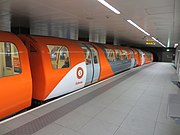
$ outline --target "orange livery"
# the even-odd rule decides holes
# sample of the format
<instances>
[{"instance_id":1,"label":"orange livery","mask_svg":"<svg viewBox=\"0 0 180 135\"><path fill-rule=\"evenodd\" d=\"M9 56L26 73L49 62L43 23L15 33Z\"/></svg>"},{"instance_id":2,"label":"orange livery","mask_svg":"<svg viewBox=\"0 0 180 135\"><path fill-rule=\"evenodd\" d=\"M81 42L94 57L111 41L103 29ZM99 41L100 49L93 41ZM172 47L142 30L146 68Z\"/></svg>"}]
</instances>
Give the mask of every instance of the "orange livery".
<instances>
[{"instance_id":1,"label":"orange livery","mask_svg":"<svg viewBox=\"0 0 180 135\"><path fill-rule=\"evenodd\" d=\"M2 119L28 107L31 106L32 99L40 101L46 101L63 95L92 84L134 67L149 63L153 61L153 57L152 53L143 51L139 49L117 46L100 44L96 44L88 42L71 40L52 37L21 35L17 36L11 33L5 32L0 32L0 84L1 88L0 101L0 119Z\"/></svg>"}]
</instances>

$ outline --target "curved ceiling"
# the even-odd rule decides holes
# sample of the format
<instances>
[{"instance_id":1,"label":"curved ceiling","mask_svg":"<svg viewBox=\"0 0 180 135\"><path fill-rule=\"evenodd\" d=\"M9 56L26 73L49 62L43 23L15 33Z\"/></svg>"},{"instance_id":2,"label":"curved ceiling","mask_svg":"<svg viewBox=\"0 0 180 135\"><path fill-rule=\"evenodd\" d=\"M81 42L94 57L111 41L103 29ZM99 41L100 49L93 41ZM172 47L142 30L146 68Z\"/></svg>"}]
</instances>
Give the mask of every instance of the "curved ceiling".
<instances>
[{"instance_id":1,"label":"curved ceiling","mask_svg":"<svg viewBox=\"0 0 180 135\"><path fill-rule=\"evenodd\" d=\"M170 45L170 47L173 47L175 43L180 43L180 0L108 0L106 1L122 13L119 16L101 4L96 0L64 0L66 1L58 0L0 0L0 30L5 30L10 31L10 28L12 25L16 27L21 26L25 27L29 27L33 30L38 28L42 33L46 33L49 27L55 32L64 27L78 27L78 29L83 29L89 31L101 31L107 34L107 35L114 36L124 43L132 43L141 46L145 45L146 40L151 38L146 35L127 22L128 18L133 21L142 28L165 45ZM157 42L155 46L160 46Z\"/></svg>"}]
</instances>

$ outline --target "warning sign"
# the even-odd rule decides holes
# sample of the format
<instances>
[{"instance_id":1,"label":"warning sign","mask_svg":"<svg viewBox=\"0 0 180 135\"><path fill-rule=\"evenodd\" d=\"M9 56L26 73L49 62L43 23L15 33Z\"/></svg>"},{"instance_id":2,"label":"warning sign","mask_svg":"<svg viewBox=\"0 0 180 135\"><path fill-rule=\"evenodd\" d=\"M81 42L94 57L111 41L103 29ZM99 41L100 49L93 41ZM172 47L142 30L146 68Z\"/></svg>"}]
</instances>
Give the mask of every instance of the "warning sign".
<instances>
[{"instance_id":1,"label":"warning sign","mask_svg":"<svg viewBox=\"0 0 180 135\"><path fill-rule=\"evenodd\" d=\"M19 59L20 58L14 57L13 60L14 72L21 73L21 67Z\"/></svg>"}]
</instances>

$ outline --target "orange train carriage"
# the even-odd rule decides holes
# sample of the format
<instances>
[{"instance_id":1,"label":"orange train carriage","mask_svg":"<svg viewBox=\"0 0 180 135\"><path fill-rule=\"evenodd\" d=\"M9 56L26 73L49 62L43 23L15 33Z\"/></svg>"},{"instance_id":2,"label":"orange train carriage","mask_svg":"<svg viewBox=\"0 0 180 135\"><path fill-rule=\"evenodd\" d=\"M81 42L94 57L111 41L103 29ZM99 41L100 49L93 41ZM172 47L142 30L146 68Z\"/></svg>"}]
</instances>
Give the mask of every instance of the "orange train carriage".
<instances>
[{"instance_id":1,"label":"orange train carriage","mask_svg":"<svg viewBox=\"0 0 180 135\"><path fill-rule=\"evenodd\" d=\"M4 32L0 32L0 84L0 88L1 92L0 97L0 119L25 108L31 105L32 95L32 81L30 67L28 57L28 53L26 48L22 42L18 37L13 34Z\"/></svg>"},{"instance_id":2,"label":"orange train carriage","mask_svg":"<svg viewBox=\"0 0 180 135\"><path fill-rule=\"evenodd\" d=\"M10 115L28 107L31 105L32 98L37 100L44 101L63 95L81 88L85 86L102 80L112 76L118 73L131 68L137 65L141 60L138 61L138 53L134 53L133 49L125 47L106 45L93 44L88 42L71 40L51 37L36 36L24 35L17 36L11 33L5 32L0 32L0 83L1 87L0 104L0 119ZM140 50L136 50L136 52L140 52ZM152 54L147 56L152 57ZM152 58L151 60L147 62L152 62ZM140 56L139 59L143 59ZM141 61L141 66L143 63Z\"/></svg>"}]
</instances>

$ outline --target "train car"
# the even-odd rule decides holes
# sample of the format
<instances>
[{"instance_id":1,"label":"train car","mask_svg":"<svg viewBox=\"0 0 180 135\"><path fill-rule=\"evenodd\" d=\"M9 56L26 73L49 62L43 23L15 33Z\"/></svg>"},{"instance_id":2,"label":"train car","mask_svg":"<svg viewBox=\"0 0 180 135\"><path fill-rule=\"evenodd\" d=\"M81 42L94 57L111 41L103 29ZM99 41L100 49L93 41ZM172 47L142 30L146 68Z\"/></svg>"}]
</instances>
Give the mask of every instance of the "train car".
<instances>
[{"instance_id":1,"label":"train car","mask_svg":"<svg viewBox=\"0 0 180 135\"><path fill-rule=\"evenodd\" d=\"M30 61L32 73L33 83L33 98L39 100L44 101L58 96L63 95L83 87L90 84L109 77L115 75L111 68L108 62L103 55L103 53L98 46L93 45L87 42L83 42L51 37L29 36L21 35L20 37L27 47L29 51ZM107 66L101 66L105 64Z\"/></svg>"},{"instance_id":2,"label":"train car","mask_svg":"<svg viewBox=\"0 0 180 135\"><path fill-rule=\"evenodd\" d=\"M74 90L79 89L85 86L86 82L87 74L86 62L84 60L84 54L81 48L82 47L77 46L76 43L69 41L69 40L50 37L32 36L20 35L21 40L24 42L27 47L29 53L31 69L32 73L33 85L33 99L43 101L62 95L70 92Z\"/></svg>"},{"instance_id":3,"label":"train car","mask_svg":"<svg viewBox=\"0 0 180 135\"><path fill-rule=\"evenodd\" d=\"M31 74L28 57L28 53L25 46L24 45L20 39L15 35L11 33L5 32L0 32L0 84L1 88L0 101L0 119L10 115L30 106L31 105L32 93L32 81Z\"/></svg>"},{"instance_id":4,"label":"train car","mask_svg":"<svg viewBox=\"0 0 180 135\"><path fill-rule=\"evenodd\" d=\"M68 93L79 89L83 87L102 80L112 76L118 73L131 68L135 66L137 63L144 64L144 53L138 48L136 55L131 48L109 45L103 45L80 41L71 40L52 37L21 35L17 36L11 33L4 32L0 32L1 39L0 40L0 83L2 91L0 97L1 102L0 103L0 119L10 115L17 112L30 106L33 98L40 101L45 101ZM138 61L138 54L140 54L140 58Z\"/></svg>"}]
</instances>

